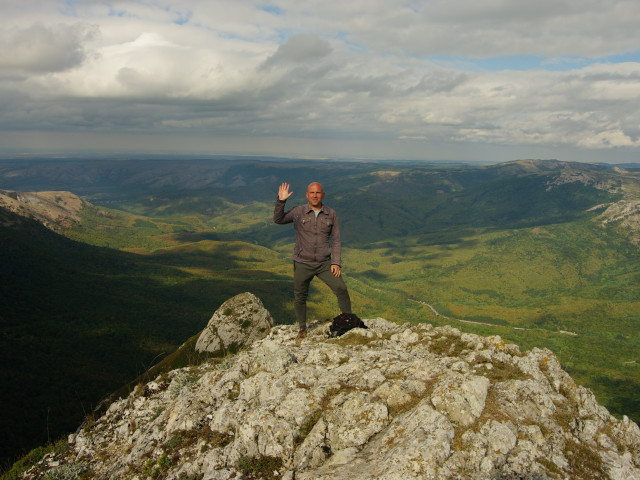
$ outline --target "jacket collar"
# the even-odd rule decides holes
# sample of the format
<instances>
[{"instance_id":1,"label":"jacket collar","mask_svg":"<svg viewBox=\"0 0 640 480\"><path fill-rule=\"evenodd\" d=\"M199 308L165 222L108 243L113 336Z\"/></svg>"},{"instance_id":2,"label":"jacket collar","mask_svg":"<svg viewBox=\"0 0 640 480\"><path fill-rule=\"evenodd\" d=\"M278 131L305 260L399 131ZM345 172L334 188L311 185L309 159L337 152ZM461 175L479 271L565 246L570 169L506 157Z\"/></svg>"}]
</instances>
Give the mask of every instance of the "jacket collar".
<instances>
[{"instance_id":1,"label":"jacket collar","mask_svg":"<svg viewBox=\"0 0 640 480\"><path fill-rule=\"evenodd\" d=\"M307 203L305 207L305 213L309 213L313 211L313 210L309 204ZM320 213L326 213L324 203L320 210Z\"/></svg>"}]
</instances>

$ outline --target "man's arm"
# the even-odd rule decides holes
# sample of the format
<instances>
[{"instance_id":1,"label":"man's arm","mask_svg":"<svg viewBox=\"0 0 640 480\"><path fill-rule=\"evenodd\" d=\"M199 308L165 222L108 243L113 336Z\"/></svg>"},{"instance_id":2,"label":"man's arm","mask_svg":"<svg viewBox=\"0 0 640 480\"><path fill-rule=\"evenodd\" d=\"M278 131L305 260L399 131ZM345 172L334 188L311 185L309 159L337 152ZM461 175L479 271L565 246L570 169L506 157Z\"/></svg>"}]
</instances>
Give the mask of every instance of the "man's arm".
<instances>
[{"instance_id":1,"label":"man's arm","mask_svg":"<svg viewBox=\"0 0 640 480\"><path fill-rule=\"evenodd\" d=\"M333 224L331 232L331 271L335 277L339 277L341 274L341 238L337 214L336 214L334 210L334 215Z\"/></svg>"},{"instance_id":2,"label":"man's arm","mask_svg":"<svg viewBox=\"0 0 640 480\"><path fill-rule=\"evenodd\" d=\"M288 198L293 194L293 191L290 191L290 187L288 183L282 183L279 188L278 193L278 197L275 204L273 218L274 222L280 224L290 223L292 220L284 211L285 203Z\"/></svg>"}]
</instances>

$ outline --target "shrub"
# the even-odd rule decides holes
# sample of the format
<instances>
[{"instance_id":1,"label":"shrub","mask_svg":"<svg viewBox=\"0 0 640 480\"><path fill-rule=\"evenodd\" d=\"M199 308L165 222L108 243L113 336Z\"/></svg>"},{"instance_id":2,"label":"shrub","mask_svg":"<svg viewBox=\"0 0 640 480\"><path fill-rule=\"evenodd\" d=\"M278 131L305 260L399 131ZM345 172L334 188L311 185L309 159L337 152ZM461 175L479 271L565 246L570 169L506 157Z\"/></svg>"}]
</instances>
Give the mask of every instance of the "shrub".
<instances>
[{"instance_id":1,"label":"shrub","mask_svg":"<svg viewBox=\"0 0 640 480\"><path fill-rule=\"evenodd\" d=\"M280 469L282 466L282 460L279 458L267 456L252 457L244 456L238 462L237 467L251 480L255 479L276 480L280 475Z\"/></svg>"}]
</instances>

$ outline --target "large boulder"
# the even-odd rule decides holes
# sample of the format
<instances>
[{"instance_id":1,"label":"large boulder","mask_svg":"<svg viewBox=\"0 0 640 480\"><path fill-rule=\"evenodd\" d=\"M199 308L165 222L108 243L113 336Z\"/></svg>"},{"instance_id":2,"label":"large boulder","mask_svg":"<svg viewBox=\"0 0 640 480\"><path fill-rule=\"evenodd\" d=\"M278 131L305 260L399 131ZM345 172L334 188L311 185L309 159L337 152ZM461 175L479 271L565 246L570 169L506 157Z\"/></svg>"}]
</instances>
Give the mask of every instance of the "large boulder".
<instances>
[{"instance_id":1,"label":"large boulder","mask_svg":"<svg viewBox=\"0 0 640 480\"><path fill-rule=\"evenodd\" d=\"M267 336L273 324L273 318L259 298L251 293L247 292L235 296L225 302L217 309L200 335L195 347L198 352L207 352L216 353L226 351L236 351L239 347L250 344Z\"/></svg>"}]
</instances>

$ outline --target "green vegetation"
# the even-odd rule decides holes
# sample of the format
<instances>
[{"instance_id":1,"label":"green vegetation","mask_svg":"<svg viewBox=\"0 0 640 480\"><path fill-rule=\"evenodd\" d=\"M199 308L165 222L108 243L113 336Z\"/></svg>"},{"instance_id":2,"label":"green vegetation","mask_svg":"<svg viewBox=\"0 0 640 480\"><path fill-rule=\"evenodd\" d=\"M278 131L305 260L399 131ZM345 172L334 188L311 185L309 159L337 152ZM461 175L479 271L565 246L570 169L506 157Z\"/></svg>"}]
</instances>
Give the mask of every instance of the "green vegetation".
<instances>
[{"instance_id":1,"label":"green vegetation","mask_svg":"<svg viewBox=\"0 0 640 480\"><path fill-rule=\"evenodd\" d=\"M14 463L13 465L0 475L0 480L17 480L21 478L21 474L40 462L47 454L58 454L65 453L68 447L65 437L54 443L49 443L44 446L37 447L30 451L19 460Z\"/></svg>"},{"instance_id":2,"label":"green vegetation","mask_svg":"<svg viewBox=\"0 0 640 480\"><path fill-rule=\"evenodd\" d=\"M291 260L294 228L271 223L274 197L279 181L291 181L295 192L291 205L302 203L304 186L312 179L324 182L327 204L339 210L343 238L343 270L356 312L363 318L382 317L392 321L450 325L479 335L496 335L525 349L549 347L577 382L591 388L610 412L640 421L640 357L640 250L617 223L604 227L592 207L613 202L630 193L638 196L640 180L631 174L624 177L605 167L589 166L586 176L618 188L614 194L579 181L550 186L566 163L530 161L483 167L386 164L295 163L241 162L211 166L217 186L185 185L159 189L145 184L123 189L96 179L94 191L78 190L97 206L82 210L80 223L60 237L34 223L0 211L0 319L3 331L0 347L0 378L7 394L3 403L10 437L3 445L17 447L0 453L5 459L75 428L103 397L123 386L122 393L166 370L205 361L224 361L195 353L194 341L214 311L231 296L249 290L261 298L278 323L293 323ZM328 322L336 313L335 299L324 284L313 281L309 299L309 318ZM22 422L22 411L30 411L30 421ZM154 462L150 474L164 467ZM162 177L149 171L149 179ZM149 163L135 168L150 170Z\"/></svg>"},{"instance_id":3,"label":"green vegetation","mask_svg":"<svg viewBox=\"0 0 640 480\"><path fill-rule=\"evenodd\" d=\"M280 470L282 466L282 460L279 458L267 456L260 456L258 457L242 457L238 462L237 468L242 471L245 477L243 478L252 479L256 479L274 480L280 478L281 474Z\"/></svg>"}]
</instances>

